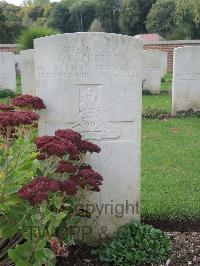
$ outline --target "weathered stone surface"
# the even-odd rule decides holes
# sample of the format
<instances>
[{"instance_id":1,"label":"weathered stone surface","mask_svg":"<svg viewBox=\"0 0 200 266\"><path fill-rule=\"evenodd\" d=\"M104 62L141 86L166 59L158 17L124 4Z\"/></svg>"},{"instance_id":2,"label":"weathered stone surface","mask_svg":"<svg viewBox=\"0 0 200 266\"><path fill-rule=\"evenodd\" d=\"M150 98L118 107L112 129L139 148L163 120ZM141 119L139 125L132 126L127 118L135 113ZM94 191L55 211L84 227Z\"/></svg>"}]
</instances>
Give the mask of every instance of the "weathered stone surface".
<instances>
[{"instance_id":1,"label":"weathered stone surface","mask_svg":"<svg viewBox=\"0 0 200 266\"><path fill-rule=\"evenodd\" d=\"M138 209L140 202L140 159L141 109L142 79L142 68L141 64L142 50L142 44L139 40L135 40L131 37L121 35L101 33L72 33L41 38L35 40L35 51L36 77L38 94L45 102L47 109L41 112L41 119L39 125L39 135L53 134L56 129L63 128L71 128L81 131L86 138L98 144L102 150L100 154L92 156L89 162L105 179L100 193L93 193L90 198L93 210L92 219L86 219L86 223L92 230L91 234L85 235L80 233L79 237L92 243L100 241L106 236L111 236L124 224L140 217Z\"/></svg>"},{"instance_id":2,"label":"weathered stone surface","mask_svg":"<svg viewBox=\"0 0 200 266\"><path fill-rule=\"evenodd\" d=\"M168 66L168 53L164 51L160 51L161 53L161 77L163 77L167 74Z\"/></svg>"},{"instance_id":3,"label":"weathered stone surface","mask_svg":"<svg viewBox=\"0 0 200 266\"><path fill-rule=\"evenodd\" d=\"M16 79L15 62L15 58L13 53L9 52L0 52L0 89L9 89L13 91L16 91Z\"/></svg>"},{"instance_id":4,"label":"weathered stone surface","mask_svg":"<svg viewBox=\"0 0 200 266\"><path fill-rule=\"evenodd\" d=\"M29 50L24 50L20 52L20 57L21 75L22 93L25 94L29 94L35 96L36 94L36 90L35 73L34 54L34 49L27 49Z\"/></svg>"},{"instance_id":5,"label":"weathered stone surface","mask_svg":"<svg viewBox=\"0 0 200 266\"><path fill-rule=\"evenodd\" d=\"M161 52L157 50L147 50L143 51L143 90L147 90L154 94L156 94L160 93L161 77Z\"/></svg>"},{"instance_id":6,"label":"weathered stone surface","mask_svg":"<svg viewBox=\"0 0 200 266\"><path fill-rule=\"evenodd\" d=\"M176 48L174 51L174 58L173 77L172 100L172 111L174 115L177 111L188 110L191 108L195 111L200 111L200 53L200 47L193 46L189 47Z\"/></svg>"}]
</instances>

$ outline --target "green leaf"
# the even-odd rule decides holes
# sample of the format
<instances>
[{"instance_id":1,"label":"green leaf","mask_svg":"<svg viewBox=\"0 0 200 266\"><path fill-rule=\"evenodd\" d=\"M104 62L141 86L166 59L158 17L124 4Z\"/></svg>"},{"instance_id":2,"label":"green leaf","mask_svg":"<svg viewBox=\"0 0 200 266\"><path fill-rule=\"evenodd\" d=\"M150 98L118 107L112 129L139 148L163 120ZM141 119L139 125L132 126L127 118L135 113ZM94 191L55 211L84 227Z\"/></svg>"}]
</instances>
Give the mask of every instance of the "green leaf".
<instances>
[{"instance_id":1,"label":"green leaf","mask_svg":"<svg viewBox=\"0 0 200 266\"><path fill-rule=\"evenodd\" d=\"M39 226L40 224L40 218L41 218L39 214L34 214L36 215L32 215L31 218L32 221L35 226Z\"/></svg>"},{"instance_id":2,"label":"green leaf","mask_svg":"<svg viewBox=\"0 0 200 266\"><path fill-rule=\"evenodd\" d=\"M133 255L131 253L127 253L126 256L129 261L132 261L133 259Z\"/></svg>"},{"instance_id":3,"label":"green leaf","mask_svg":"<svg viewBox=\"0 0 200 266\"><path fill-rule=\"evenodd\" d=\"M20 200L19 198L13 198L12 200L12 198L8 200L7 199L6 204L9 206L14 206L18 204L19 204Z\"/></svg>"},{"instance_id":4,"label":"green leaf","mask_svg":"<svg viewBox=\"0 0 200 266\"><path fill-rule=\"evenodd\" d=\"M19 260L16 265L17 266L30 266L32 265L28 263L27 260Z\"/></svg>"},{"instance_id":5,"label":"green leaf","mask_svg":"<svg viewBox=\"0 0 200 266\"><path fill-rule=\"evenodd\" d=\"M43 249L46 245L46 240L42 239L38 244L36 250Z\"/></svg>"},{"instance_id":6,"label":"green leaf","mask_svg":"<svg viewBox=\"0 0 200 266\"><path fill-rule=\"evenodd\" d=\"M56 258L53 259L49 260L51 261L47 261L45 266L55 266L56 264Z\"/></svg>"},{"instance_id":7,"label":"green leaf","mask_svg":"<svg viewBox=\"0 0 200 266\"><path fill-rule=\"evenodd\" d=\"M55 256L53 252L49 249L48 248L44 248L43 250L45 255L48 259L53 259Z\"/></svg>"},{"instance_id":8,"label":"green leaf","mask_svg":"<svg viewBox=\"0 0 200 266\"><path fill-rule=\"evenodd\" d=\"M33 244L34 246L34 241L26 241L26 242L19 246L18 247L19 250L20 248L21 256L23 256L23 258L25 258L29 257L30 253L31 255Z\"/></svg>"},{"instance_id":9,"label":"green leaf","mask_svg":"<svg viewBox=\"0 0 200 266\"><path fill-rule=\"evenodd\" d=\"M37 264L40 263L39 265L41 265L40 261L41 262L44 262L44 252L41 250L36 250L35 252L34 259L35 257L35 261L37 261Z\"/></svg>"},{"instance_id":10,"label":"green leaf","mask_svg":"<svg viewBox=\"0 0 200 266\"><path fill-rule=\"evenodd\" d=\"M18 226L16 225L10 224L8 225L2 225L0 229L0 237L5 238L6 238L6 239L11 237L15 235L16 234L18 230Z\"/></svg>"},{"instance_id":11,"label":"green leaf","mask_svg":"<svg viewBox=\"0 0 200 266\"><path fill-rule=\"evenodd\" d=\"M43 173L41 169L39 168L37 168L36 171L36 175L39 176L43 176Z\"/></svg>"},{"instance_id":12,"label":"green leaf","mask_svg":"<svg viewBox=\"0 0 200 266\"><path fill-rule=\"evenodd\" d=\"M9 207L6 203L2 203L0 206L0 214L4 214L9 212L10 208Z\"/></svg>"},{"instance_id":13,"label":"green leaf","mask_svg":"<svg viewBox=\"0 0 200 266\"><path fill-rule=\"evenodd\" d=\"M15 174L9 174L6 176L5 183L8 184L12 182L13 183L18 181L22 178L17 175L16 176L16 172ZM13 172L13 170L12 168L10 172Z\"/></svg>"},{"instance_id":14,"label":"green leaf","mask_svg":"<svg viewBox=\"0 0 200 266\"><path fill-rule=\"evenodd\" d=\"M11 194L17 193L21 187L20 185L12 185L14 186L10 186L6 188L5 187L4 194L10 195Z\"/></svg>"},{"instance_id":15,"label":"green leaf","mask_svg":"<svg viewBox=\"0 0 200 266\"><path fill-rule=\"evenodd\" d=\"M30 253L29 251L28 253L28 247L31 251L30 243L25 242L23 245L18 245L14 248L16 249L9 249L8 252L9 258L19 266L31 266L27 261L27 255L31 254Z\"/></svg>"},{"instance_id":16,"label":"green leaf","mask_svg":"<svg viewBox=\"0 0 200 266\"><path fill-rule=\"evenodd\" d=\"M17 249L17 248L13 249L9 249L8 251L8 255L10 259L14 262L16 262L21 259L21 256Z\"/></svg>"},{"instance_id":17,"label":"green leaf","mask_svg":"<svg viewBox=\"0 0 200 266\"><path fill-rule=\"evenodd\" d=\"M55 214L54 219L52 222L52 226L55 228L57 228L60 224L63 218L65 218L67 214L65 212L61 212L57 214Z\"/></svg>"},{"instance_id":18,"label":"green leaf","mask_svg":"<svg viewBox=\"0 0 200 266\"><path fill-rule=\"evenodd\" d=\"M49 220L50 222L51 216L49 213L42 221L43 224L46 224Z\"/></svg>"},{"instance_id":19,"label":"green leaf","mask_svg":"<svg viewBox=\"0 0 200 266\"><path fill-rule=\"evenodd\" d=\"M31 162L25 163L17 169L20 171L23 171L31 169L33 165L33 164L32 160Z\"/></svg>"},{"instance_id":20,"label":"green leaf","mask_svg":"<svg viewBox=\"0 0 200 266\"><path fill-rule=\"evenodd\" d=\"M53 203L55 205L56 209L58 209L59 210L61 206L61 198L59 197L54 197L53 200L52 204Z\"/></svg>"}]
</instances>

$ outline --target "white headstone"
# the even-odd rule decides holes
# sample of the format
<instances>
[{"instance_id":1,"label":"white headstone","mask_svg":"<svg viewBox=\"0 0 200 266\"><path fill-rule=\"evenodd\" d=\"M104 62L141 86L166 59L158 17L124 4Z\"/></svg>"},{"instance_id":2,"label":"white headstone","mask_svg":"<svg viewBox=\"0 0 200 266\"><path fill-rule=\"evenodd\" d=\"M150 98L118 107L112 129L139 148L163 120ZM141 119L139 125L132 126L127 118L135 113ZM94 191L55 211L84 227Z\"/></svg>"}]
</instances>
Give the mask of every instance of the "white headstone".
<instances>
[{"instance_id":1,"label":"white headstone","mask_svg":"<svg viewBox=\"0 0 200 266\"><path fill-rule=\"evenodd\" d=\"M161 77L163 77L167 74L168 66L168 53L165 51L161 51Z\"/></svg>"},{"instance_id":2,"label":"white headstone","mask_svg":"<svg viewBox=\"0 0 200 266\"><path fill-rule=\"evenodd\" d=\"M172 100L172 106L174 115L178 111L188 110L192 108L195 111L200 111L200 47L196 46L188 47L176 48L174 51L174 56L173 77Z\"/></svg>"},{"instance_id":3,"label":"white headstone","mask_svg":"<svg viewBox=\"0 0 200 266\"><path fill-rule=\"evenodd\" d=\"M9 89L15 92L16 90L16 79L15 62L15 58L13 53L9 52L0 52L0 89Z\"/></svg>"},{"instance_id":4,"label":"white headstone","mask_svg":"<svg viewBox=\"0 0 200 266\"><path fill-rule=\"evenodd\" d=\"M92 155L90 162L94 168L105 178L100 193L93 193L90 199L95 210L92 219L86 219L86 224L92 228L92 233L81 237L92 243L101 240L101 234L112 236L122 225L140 217L138 209L140 202L140 163L141 105L142 83L142 68L141 64L142 50L142 42L131 37L120 35L104 33L72 33L41 38L35 40L35 53L36 75L38 94L45 102L47 109L41 112L41 119L39 125L39 135L53 134L55 130L69 128L83 132L85 137L100 146L102 150L99 155ZM101 214L97 211L99 207Z\"/></svg>"},{"instance_id":5,"label":"white headstone","mask_svg":"<svg viewBox=\"0 0 200 266\"><path fill-rule=\"evenodd\" d=\"M29 50L24 50L20 52L20 58L21 74L21 78L22 94L27 94L35 96L36 94L36 90L35 73L34 54L34 49L27 49Z\"/></svg>"},{"instance_id":6,"label":"white headstone","mask_svg":"<svg viewBox=\"0 0 200 266\"><path fill-rule=\"evenodd\" d=\"M143 51L143 90L147 90L154 94L158 94L160 93L161 79L161 52L158 50L147 50Z\"/></svg>"}]
</instances>

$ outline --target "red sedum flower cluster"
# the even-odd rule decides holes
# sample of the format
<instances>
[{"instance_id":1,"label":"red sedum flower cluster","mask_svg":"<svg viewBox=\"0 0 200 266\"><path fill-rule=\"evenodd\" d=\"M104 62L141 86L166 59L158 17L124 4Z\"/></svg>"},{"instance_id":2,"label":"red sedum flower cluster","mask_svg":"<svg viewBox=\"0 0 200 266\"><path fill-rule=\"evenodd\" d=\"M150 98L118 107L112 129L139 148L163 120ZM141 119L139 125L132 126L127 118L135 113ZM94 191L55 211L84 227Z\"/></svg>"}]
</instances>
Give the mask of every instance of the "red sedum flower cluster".
<instances>
[{"instance_id":1,"label":"red sedum flower cluster","mask_svg":"<svg viewBox=\"0 0 200 266\"><path fill-rule=\"evenodd\" d=\"M56 168L55 172L56 178L40 177L38 177L29 184L21 189L19 192L20 197L27 199L31 205L41 204L44 200L48 200L51 193L59 193L64 194L70 197L75 196L80 189L84 189L94 191L100 191L100 186L102 185L103 177L99 174L92 170L91 166L85 164L82 160L86 152L100 152L100 148L96 145L88 141L83 140L81 134L72 130L57 130L54 136L44 136L36 138L36 145L39 152L37 159L43 161L47 159L47 162L51 161L56 163ZM69 160L66 161L66 155L69 155ZM76 157L76 160L72 160L71 156ZM61 159L58 161L58 156Z\"/></svg>"},{"instance_id":2,"label":"red sedum flower cluster","mask_svg":"<svg viewBox=\"0 0 200 266\"><path fill-rule=\"evenodd\" d=\"M3 104L0 104L0 111L2 111L6 112L14 110L14 107L6 104L1 103Z\"/></svg>"},{"instance_id":3,"label":"red sedum flower cluster","mask_svg":"<svg viewBox=\"0 0 200 266\"><path fill-rule=\"evenodd\" d=\"M103 178L100 174L94 171L90 168L86 169L83 169L78 172L80 173L78 173L81 178L82 184L82 186L87 187L91 190L96 191L96 192L100 191L100 188L99 188L102 184Z\"/></svg>"},{"instance_id":4,"label":"red sedum flower cluster","mask_svg":"<svg viewBox=\"0 0 200 266\"><path fill-rule=\"evenodd\" d=\"M78 167L77 166L72 164L72 163L62 160L58 163L57 170L55 170L59 173L63 174L64 173L71 173L75 174L75 173L78 169Z\"/></svg>"},{"instance_id":5,"label":"red sedum flower cluster","mask_svg":"<svg viewBox=\"0 0 200 266\"><path fill-rule=\"evenodd\" d=\"M60 181L56 180L52 178L44 177L37 177L30 183L19 190L19 195L20 197L28 200L31 205L35 205L40 204L44 201L48 199L51 193L64 193L69 196L73 196L77 193L80 188L95 191L100 191L100 186L102 185L103 177L96 172L91 169L84 169L79 171L77 175L70 176L68 180Z\"/></svg>"},{"instance_id":6,"label":"red sedum flower cluster","mask_svg":"<svg viewBox=\"0 0 200 266\"><path fill-rule=\"evenodd\" d=\"M66 193L67 195L72 196L76 195L77 191L78 193L79 186L78 188L78 183L74 181L71 179L68 180L60 182L60 189L61 191Z\"/></svg>"},{"instance_id":7,"label":"red sedum flower cluster","mask_svg":"<svg viewBox=\"0 0 200 266\"><path fill-rule=\"evenodd\" d=\"M46 109L46 107L43 102L39 97L37 97L30 95L23 95L15 97L13 101L12 102L13 105L17 107L24 108L32 109L37 110Z\"/></svg>"},{"instance_id":8,"label":"red sedum flower cluster","mask_svg":"<svg viewBox=\"0 0 200 266\"><path fill-rule=\"evenodd\" d=\"M27 185L23 187L19 190L19 195L20 197L28 200L31 205L34 205L42 203L43 201L48 199L49 193L55 192L59 191L59 184L56 180L46 177L36 177L32 182Z\"/></svg>"},{"instance_id":9,"label":"red sedum flower cluster","mask_svg":"<svg viewBox=\"0 0 200 266\"><path fill-rule=\"evenodd\" d=\"M44 104L40 98L26 95L18 96L13 100L13 105L4 104L4 103L0 104L0 137L11 139L13 138L17 138L18 133L18 128L19 126L23 126L30 125L35 126L35 121L39 120L39 116L35 111L31 111L30 109L38 109L45 108ZM21 110L15 110L15 106L17 106L22 107ZM28 109L26 108L28 103L30 103L29 110ZM25 105L21 104L19 104L23 102L27 102L26 103Z\"/></svg>"},{"instance_id":10,"label":"red sedum flower cluster","mask_svg":"<svg viewBox=\"0 0 200 266\"><path fill-rule=\"evenodd\" d=\"M99 146L88 141L84 140L83 140L79 143L79 147L80 151L85 152L95 153L93 152L98 153L101 151L101 150Z\"/></svg>"},{"instance_id":11,"label":"red sedum flower cluster","mask_svg":"<svg viewBox=\"0 0 200 266\"><path fill-rule=\"evenodd\" d=\"M82 139L82 137L79 133L69 129L67 130L58 130L55 132L55 136L47 136L39 137L36 139L36 143L37 147L41 154L45 154L49 156L56 155L60 157L64 156L64 155L68 154L72 156L72 158L76 158L80 153L87 153L85 152L95 153L93 152L99 153L101 150L99 146L88 141Z\"/></svg>"},{"instance_id":12,"label":"red sedum flower cluster","mask_svg":"<svg viewBox=\"0 0 200 266\"><path fill-rule=\"evenodd\" d=\"M39 115L34 112L30 111L22 111L18 112L0 112L0 128L3 127L13 127L23 125L29 125L33 123L33 121L37 120L39 119Z\"/></svg>"},{"instance_id":13,"label":"red sedum flower cluster","mask_svg":"<svg viewBox=\"0 0 200 266\"><path fill-rule=\"evenodd\" d=\"M76 194L80 187L84 188L89 187L89 189L96 191L99 191L99 187L97 187L101 185L102 176L101 178L99 174L97 178L97 173L86 177L85 176L82 180L81 176L73 176L69 179L64 181L59 181L52 178L44 177L39 177L35 178L32 182L27 185L23 187L19 190L19 195L20 197L28 200L30 204L34 206L35 205L40 204L44 201L48 199L52 192L53 193L57 193L55 192L61 193L59 192L64 193L69 196L73 196Z\"/></svg>"},{"instance_id":14,"label":"red sedum flower cluster","mask_svg":"<svg viewBox=\"0 0 200 266\"><path fill-rule=\"evenodd\" d=\"M49 156L51 156L55 155L59 157L61 157L67 154L73 155L76 154L77 150L77 147L71 141L55 136L53 137L45 136L43 137L38 137L36 140L36 144L38 149L40 150L41 154L45 154Z\"/></svg>"},{"instance_id":15,"label":"red sedum flower cluster","mask_svg":"<svg viewBox=\"0 0 200 266\"><path fill-rule=\"evenodd\" d=\"M82 137L83 136L79 133L70 129L64 130L59 129L59 131L58 129L55 133L55 135L61 138L66 139L70 141L75 144L77 144L81 141Z\"/></svg>"}]
</instances>

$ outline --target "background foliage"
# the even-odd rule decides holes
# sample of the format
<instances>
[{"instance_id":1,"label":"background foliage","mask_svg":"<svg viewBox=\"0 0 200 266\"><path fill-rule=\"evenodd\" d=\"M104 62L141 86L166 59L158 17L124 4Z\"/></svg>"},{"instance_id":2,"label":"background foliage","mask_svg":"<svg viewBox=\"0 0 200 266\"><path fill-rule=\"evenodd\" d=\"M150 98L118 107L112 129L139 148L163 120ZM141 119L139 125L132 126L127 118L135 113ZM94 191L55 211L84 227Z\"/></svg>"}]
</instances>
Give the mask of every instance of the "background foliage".
<instances>
[{"instance_id":1,"label":"background foliage","mask_svg":"<svg viewBox=\"0 0 200 266\"><path fill-rule=\"evenodd\" d=\"M62 0L59 2L50 2L50 0L27 0L20 7L4 2L0 2L0 25L1 29L0 36L0 43L15 43L22 31L31 27L47 27L52 28L61 32L90 31L101 31L119 33L130 35L140 34L149 32L158 34L167 39L196 39L200 38L200 4L199 0L114 0Z\"/></svg>"},{"instance_id":2,"label":"background foliage","mask_svg":"<svg viewBox=\"0 0 200 266\"><path fill-rule=\"evenodd\" d=\"M22 33L19 38L18 42L20 45L22 50L23 49L32 49L34 48L34 44L33 43L34 39L51 35L58 33L57 31L50 28L40 27L32 27L34 28L30 28L27 30L22 32Z\"/></svg>"}]
</instances>

